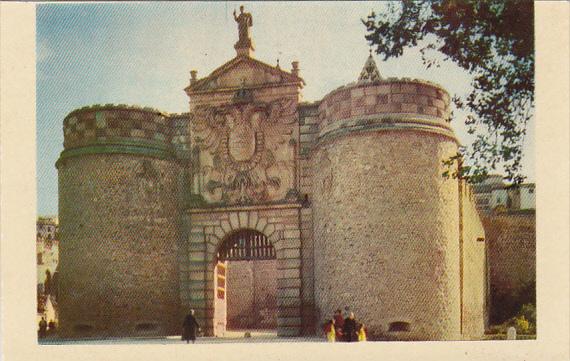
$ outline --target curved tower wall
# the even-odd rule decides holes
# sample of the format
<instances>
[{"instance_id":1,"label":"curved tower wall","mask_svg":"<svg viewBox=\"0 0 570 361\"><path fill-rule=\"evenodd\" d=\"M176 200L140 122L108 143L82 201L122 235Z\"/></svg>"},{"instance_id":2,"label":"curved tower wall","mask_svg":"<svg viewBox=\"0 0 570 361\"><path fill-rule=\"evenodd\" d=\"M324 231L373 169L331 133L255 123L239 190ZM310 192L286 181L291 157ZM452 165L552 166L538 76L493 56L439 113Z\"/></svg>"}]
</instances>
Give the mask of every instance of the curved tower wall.
<instances>
[{"instance_id":1,"label":"curved tower wall","mask_svg":"<svg viewBox=\"0 0 570 361\"><path fill-rule=\"evenodd\" d=\"M442 161L457 152L457 142L447 121L449 97L445 91L430 83L408 80L389 80L373 84L358 84L337 89L325 97L319 107L320 118L318 139L312 155L314 173L313 188L313 203L315 255L315 300L321 323L332 316L334 310L348 306L367 327L371 338L382 337L401 339L460 339L459 221L457 180L444 180ZM408 331L389 331L390 323L405 321Z\"/></svg>"},{"instance_id":2,"label":"curved tower wall","mask_svg":"<svg viewBox=\"0 0 570 361\"><path fill-rule=\"evenodd\" d=\"M179 236L179 207L178 190L179 166L173 160L173 151L170 144L171 130L168 117L156 110L119 106L104 106L75 110L64 119L64 149L57 163L59 175L59 213L61 236L59 271L60 277L60 329L63 337L146 335L165 335L179 332L180 308L177 257L177 244Z\"/></svg>"}]
</instances>

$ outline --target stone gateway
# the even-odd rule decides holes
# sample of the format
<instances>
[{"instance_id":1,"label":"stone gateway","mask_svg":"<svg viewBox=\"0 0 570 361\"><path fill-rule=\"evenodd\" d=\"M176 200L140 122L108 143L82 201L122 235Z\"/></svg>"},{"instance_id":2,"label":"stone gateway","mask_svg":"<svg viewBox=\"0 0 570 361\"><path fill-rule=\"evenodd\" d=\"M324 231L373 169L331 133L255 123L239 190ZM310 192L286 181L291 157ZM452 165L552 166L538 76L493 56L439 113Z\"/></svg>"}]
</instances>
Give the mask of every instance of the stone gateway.
<instances>
[{"instance_id":1,"label":"stone gateway","mask_svg":"<svg viewBox=\"0 0 570 361\"><path fill-rule=\"evenodd\" d=\"M357 81L337 89L313 104L300 101L304 81L300 76L299 63L294 61L290 72L255 59L249 30L253 18L242 10L236 18L240 30L235 57L201 79L194 70L188 87L189 113L169 114L154 109L109 104L86 107L72 111L63 121L64 149L56 164L59 174L60 262L60 331L64 338L180 334L183 317L192 309L205 335L224 335L227 322L228 261L243 260L274 262L275 310L278 337L317 334L336 309L348 306L368 328L369 339L428 340L454 340L480 338L484 332L487 286L487 269L483 228L475 207L472 191L463 181L444 178L442 161L457 153L458 143L450 124L449 94L439 86L423 80L383 78L370 54Z\"/></svg>"}]
</instances>

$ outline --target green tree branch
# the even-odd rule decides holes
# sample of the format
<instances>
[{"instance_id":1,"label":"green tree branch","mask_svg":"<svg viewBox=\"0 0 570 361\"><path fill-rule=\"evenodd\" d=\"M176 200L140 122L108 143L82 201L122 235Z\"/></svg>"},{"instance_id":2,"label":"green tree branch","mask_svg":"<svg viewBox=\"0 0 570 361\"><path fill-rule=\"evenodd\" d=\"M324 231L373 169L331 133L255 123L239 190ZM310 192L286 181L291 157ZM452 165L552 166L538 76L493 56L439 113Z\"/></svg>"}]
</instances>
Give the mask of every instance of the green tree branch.
<instances>
[{"instance_id":1,"label":"green tree branch","mask_svg":"<svg viewBox=\"0 0 570 361\"><path fill-rule=\"evenodd\" d=\"M404 1L389 4L387 13L380 15L373 12L363 22L367 31L366 39L385 60L401 56L405 49L422 45L420 51L425 67L439 66L437 60L427 58L428 51L436 51L444 55L444 60L450 60L473 75L471 92L463 98L454 95L453 101L456 108L467 113L465 121L468 133L473 135L475 139L471 145L461 149L458 156L465 157L470 165L456 173L473 182L477 182L500 167L504 168L505 178L515 183L521 183L524 179L521 169L522 151L528 122L533 115L534 105L534 5L532 1L522 0L434 0Z\"/></svg>"}]
</instances>

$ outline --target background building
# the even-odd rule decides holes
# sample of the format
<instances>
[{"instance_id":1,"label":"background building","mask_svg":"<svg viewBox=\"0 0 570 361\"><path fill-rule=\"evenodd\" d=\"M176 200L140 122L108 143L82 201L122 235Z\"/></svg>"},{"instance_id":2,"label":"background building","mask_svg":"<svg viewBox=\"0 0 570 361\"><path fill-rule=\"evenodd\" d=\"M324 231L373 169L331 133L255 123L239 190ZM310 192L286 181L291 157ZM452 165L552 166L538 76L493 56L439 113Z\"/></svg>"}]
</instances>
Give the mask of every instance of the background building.
<instances>
[{"instance_id":1,"label":"background building","mask_svg":"<svg viewBox=\"0 0 570 361\"><path fill-rule=\"evenodd\" d=\"M57 283L58 275L57 271L59 252L59 237L58 221L57 217L39 217L37 221L37 235L36 239L37 261L37 321L39 322L43 316L48 321L54 321L57 325L58 319L57 294Z\"/></svg>"}]
</instances>

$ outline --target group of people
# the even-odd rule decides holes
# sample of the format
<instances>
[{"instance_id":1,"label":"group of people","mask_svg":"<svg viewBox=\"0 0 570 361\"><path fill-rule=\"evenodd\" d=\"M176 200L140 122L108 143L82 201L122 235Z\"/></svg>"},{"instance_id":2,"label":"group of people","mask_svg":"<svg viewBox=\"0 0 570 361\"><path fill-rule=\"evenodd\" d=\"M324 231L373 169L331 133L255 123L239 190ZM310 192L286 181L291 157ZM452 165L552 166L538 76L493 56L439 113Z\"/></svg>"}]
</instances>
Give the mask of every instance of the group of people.
<instances>
[{"instance_id":1,"label":"group of people","mask_svg":"<svg viewBox=\"0 0 570 361\"><path fill-rule=\"evenodd\" d=\"M348 317L344 318L341 310L339 309L334 312L334 317L327 322L324 327L324 331L329 342L342 341L347 342L366 341L366 330L364 324L357 322L353 312L348 312ZM194 315L193 308L188 315L184 318L183 327L182 340L188 342L195 342L197 334L201 329ZM39 324L39 337L42 338L46 336L49 327L50 331L55 330L55 322L51 321L47 323L43 316Z\"/></svg>"},{"instance_id":2,"label":"group of people","mask_svg":"<svg viewBox=\"0 0 570 361\"><path fill-rule=\"evenodd\" d=\"M357 322L353 312L349 312L346 318L343 315L341 310L337 309L334 314L334 317L325 323L324 330L328 342L333 342L340 341L349 342L366 341L366 330L364 324Z\"/></svg>"},{"instance_id":3,"label":"group of people","mask_svg":"<svg viewBox=\"0 0 570 361\"><path fill-rule=\"evenodd\" d=\"M38 333L39 338L43 338L47 336L48 332L50 333L54 333L56 328L56 323L52 320L48 323L45 318L43 316L39 322L39 326Z\"/></svg>"}]
</instances>

